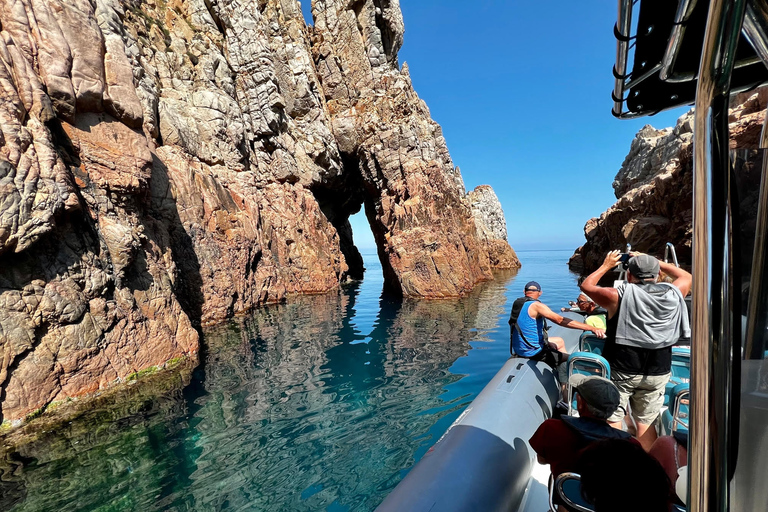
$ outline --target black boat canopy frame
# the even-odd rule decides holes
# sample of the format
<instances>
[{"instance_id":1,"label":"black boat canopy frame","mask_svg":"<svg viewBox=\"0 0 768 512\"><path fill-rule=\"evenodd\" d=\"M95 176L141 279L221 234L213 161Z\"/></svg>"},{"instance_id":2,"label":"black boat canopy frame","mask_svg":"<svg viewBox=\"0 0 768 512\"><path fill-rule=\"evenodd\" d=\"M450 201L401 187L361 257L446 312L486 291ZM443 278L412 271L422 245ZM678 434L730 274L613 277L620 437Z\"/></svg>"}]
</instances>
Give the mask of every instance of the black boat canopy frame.
<instances>
[{"instance_id":1,"label":"black boat canopy frame","mask_svg":"<svg viewBox=\"0 0 768 512\"><path fill-rule=\"evenodd\" d=\"M703 35L707 4L706 0L678 0L676 10L674 3L667 0L619 0L618 19L614 31L617 41L616 63L613 72L615 80L612 95L613 102L612 115L625 119L655 114L663 110L693 103L698 75L697 68L681 69L677 65L682 50L686 50L684 62L696 66L697 62L689 62L692 51L698 56ZM762 19L760 11L765 9L765 2L749 0L747 7L747 13L743 28L743 40L736 48L737 57L733 64L733 69L737 70L731 84L732 93L751 89L768 80L768 71L760 64L768 55L768 46L764 41L768 26ZM632 37L633 11L638 11L637 33ZM630 63L630 52L635 49L635 63ZM693 33L686 39L686 33L693 29Z\"/></svg>"}]
</instances>

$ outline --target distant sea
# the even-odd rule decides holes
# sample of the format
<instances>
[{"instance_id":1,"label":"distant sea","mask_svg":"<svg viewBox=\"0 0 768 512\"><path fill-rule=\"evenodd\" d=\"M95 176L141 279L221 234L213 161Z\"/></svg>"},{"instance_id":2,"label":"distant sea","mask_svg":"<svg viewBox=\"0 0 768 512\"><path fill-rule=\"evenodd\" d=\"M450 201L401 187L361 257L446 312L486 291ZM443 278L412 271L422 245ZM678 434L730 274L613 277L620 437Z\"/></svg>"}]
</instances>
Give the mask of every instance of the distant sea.
<instances>
[{"instance_id":1,"label":"distant sea","mask_svg":"<svg viewBox=\"0 0 768 512\"><path fill-rule=\"evenodd\" d=\"M508 309L527 281L537 280L543 288L542 300L556 311L578 295L575 277L565 265L572 251L520 251L521 271L499 273L494 281L482 284L469 296L456 300L400 300L382 293L381 267L374 252L363 254L367 270L364 281L343 287L338 293L296 298L288 303L262 308L251 316L205 331L202 362L182 391L150 398L129 411L104 413L113 420L102 424L74 424L42 446L0 459L0 510L27 511L253 511L369 511L375 508L474 398L508 358Z\"/></svg>"}]
</instances>

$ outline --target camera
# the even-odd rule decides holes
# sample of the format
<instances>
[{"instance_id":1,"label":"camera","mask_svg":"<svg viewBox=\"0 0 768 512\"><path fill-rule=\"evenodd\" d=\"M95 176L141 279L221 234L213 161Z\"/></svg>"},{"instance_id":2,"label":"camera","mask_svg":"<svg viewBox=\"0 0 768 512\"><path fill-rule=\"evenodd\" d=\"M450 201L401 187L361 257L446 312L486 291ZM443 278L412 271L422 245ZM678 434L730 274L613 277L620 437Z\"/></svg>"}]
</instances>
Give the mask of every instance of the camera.
<instances>
[{"instance_id":1,"label":"camera","mask_svg":"<svg viewBox=\"0 0 768 512\"><path fill-rule=\"evenodd\" d=\"M628 262L632 256L628 253L621 253L619 256L619 263L622 267L624 270L628 269Z\"/></svg>"}]
</instances>

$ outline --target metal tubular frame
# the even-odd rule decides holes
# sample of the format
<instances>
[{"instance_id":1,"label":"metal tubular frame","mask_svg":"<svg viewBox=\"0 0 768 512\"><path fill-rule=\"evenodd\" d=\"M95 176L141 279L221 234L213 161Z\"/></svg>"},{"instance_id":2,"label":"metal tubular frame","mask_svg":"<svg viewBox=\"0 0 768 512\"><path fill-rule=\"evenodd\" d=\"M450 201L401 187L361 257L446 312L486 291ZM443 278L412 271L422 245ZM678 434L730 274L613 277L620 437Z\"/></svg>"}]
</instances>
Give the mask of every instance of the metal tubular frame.
<instances>
[{"instance_id":1,"label":"metal tubular frame","mask_svg":"<svg viewBox=\"0 0 768 512\"><path fill-rule=\"evenodd\" d=\"M735 262L730 244L731 205L728 114L731 75L745 8L746 0L710 0L697 87L694 131L693 188L693 294L690 439L689 444L689 484L688 511L693 512L727 511L729 507L728 450L732 424L730 401L732 386L733 345L740 326L740 312L734 310L734 286L730 270Z\"/></svg>"},{"instance_id":2,"label":"metal tubular frame","mask_svg":"<svg viewBox=\"0 0 768 512\"><path fill-rule=\"evenodd\" d=\"M666 50L661 62L660 79L666 81L673 78L673 70L682 42L685 30L685 23L688 19L696 6L697 0L679 0L678 7L675 18L675 23L668 41Z\"/></svg>"},{"instance_id":3,"label":"metal tubular frame","mask_svg":"<svg viewBox=\"0 0 768 512\"><path fill-rule=\"evenodd\" d=\"M579 504L572 501L564 491L563 486L566 480L576 480L581 482L581 477L577 473L567 472L558 476L555 481L555 487L557 492L565 502L569 509L578 512L594 512L593 509L584 507Z\"/></svg>"},{"instance_id":4,"label":"metal tubular frame","mask_svg":"<svg viewBox=\"0 0 768 512\"><path fill-rule=\"evenodd\" d=\"M764 316L768 308L768 293L762 292L768 289L766 266L766 256L768 252L768 153L764 152L758 204L756 229L751 272L751 284L749 292L744 357L748 359L759 359L763 358L764 347L760 343L756 343L759 333L765 333L768 326L768 319ZM763 60L764 64L768 67L768 10L764 3L750 1L747 6L744 23L744 32L750 42ZM764 121L759 144L760 149L768 149L768 114Z\"/></svg>"},{"instance_id":5,"label":"metal tubular frame","mask_svg":"<svg viewBox=\"0 0 768 512\"><path fill-rule=\"evenodd\" d=\"M688 420L689 421L683 421L680 417L680 410L682 406L681 402L684 396L687 396L689 400L689 412L690 410L690 389L680 391L674 398L675 400L675 406L673 410L673 414L672 431L677 431L679 425L689 429L690 414Z\"/></svg>"},{"instance_id":6,"label":"metal tubular frame","mask_svg":"<svg viewBox=\"0 0 768 512\"><path fill-rule=\"evenodd\" d=\"M619 76L615 77L614 92L614 98L618 98L623 99L625 88L622 76L626 74L629 45L629 41L617 40L617 46L616 61L617 67L615 71ZM620 34L626 38L630 38L631 20L633 4L632 0L619 0L618 7L618 16L617 27ZM622 114L623 108L623 101L618 100L614 100L614 106L613 110L614 114L618 116Z\"/></svg>"},{"instance_id":7,"label":"metal tubular frame","mask_svg":"<svg viewBox=\"0 0 768 512\"><path fill-rule=\"evenodd\" d=\"M616 74L613 93L614 97L623 99L626 92L653 75L658 70L660 80L671 83L689 82L698 78L698 74L686 73L675 73L674 68L685 32L685 24L696 6L698 0L679 0L678 8L675 18L675 24L671 32L662 61L639 76L626 81L620 77L626 75L628 61L629 41L617 40ZM752 45L758 56L732 63L734 68L739 68L763 61L768 67L768 39L762 38L758 35L768 33L768 23L765 16L765 5L756 0L749 0L747 15L744 21L744 36ZM619 0L617 27L622 36L629 39L633 4L633 0ZM614 100L613 115L621 119L631 119L648 115L648 113L636 113L624 112L623 101ZM746 90L753 85L744 85L734 92Z\"/></svg>"},{"instance_id":8,"label":"metal tubular frame","mask_svg":"<svg viewBox=\"0 0 768 512\"><path fill-rule=\"evenodd\" d=\"M751 0L747 3L744 21L743 32L747 40L753 48L763 63L768 67L768 5L760 1Z\"/></svg>"},{"instance_id":9,"label":"metal tubular frame","mask_svg":"<svg viewBox=\"0 0 768 512\"><path fill-rule=\"evenodd\" d=\"M669 242L667 242L665 247L664 260L666 264L669 260L669 256L670 250L672 255L674 265L679 268L679 265L677 257L675 248L673 244Z\"/></svg>"},{"instance_id":10,"label":"metal tubular frame","mask_svg":"<svg viewBox=\"0 0 768 512\"><path fill-rule=\"evenodd\" d=\"M573 373L575 364L579 362L587 362L598 365L602 372L601 377L606 378L610 378L610 368L605 366L602 361L595 359L580 356L576 355L572 355L567 362L567 369L568 381L566 391L566 395L568 399L568 416L571 416L573 411L573 387L570 381L570 377Z\"/></svg>"}]
</instances>

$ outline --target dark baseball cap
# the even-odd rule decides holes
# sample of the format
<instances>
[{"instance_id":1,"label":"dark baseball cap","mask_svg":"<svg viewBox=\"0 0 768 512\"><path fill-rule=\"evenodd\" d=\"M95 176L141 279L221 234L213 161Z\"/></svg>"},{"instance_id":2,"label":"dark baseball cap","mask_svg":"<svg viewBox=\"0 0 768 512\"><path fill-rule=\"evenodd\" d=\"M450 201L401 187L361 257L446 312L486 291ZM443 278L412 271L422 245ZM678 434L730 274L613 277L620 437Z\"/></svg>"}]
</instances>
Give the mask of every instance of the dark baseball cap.
<instances>
[{"instance_id":1,"label":"dark baseball cap","mask_svg":"<svg viewBox=\"0 0 768 512\"><path fill-rule=\"evenodd\" d=\"M541 291L541 287L539 283L535 281L530 281L525 285L524 290L527 291Z\"/></svg>"},{"instance_id":2,"label":"dark baseball cap","mask_svg":"<svg viewBox=\"0 0 768 512\"><path fill-rule=\"evenodd\" d=\"M620 395L616 386L609 380L599 376L591 376L580 374L575 374L570 377L569 382L571 385L579 394L585 402L590 412L598 419L607 419L615 412L619 405L620 401Z\"/></svg>"},{"instance_id":3,"label":"dark baseball cap","mask_svg":"<svg viewBox=\"0 0 768 512\"><path fill-rule=\"evenodd\" d=\"M647 254L642 254L632 257L628 262L628 269L631 274L640 279L656 278L658 276L660 268L659 261L654 257Z\"/></svg>"}]
</instances>

